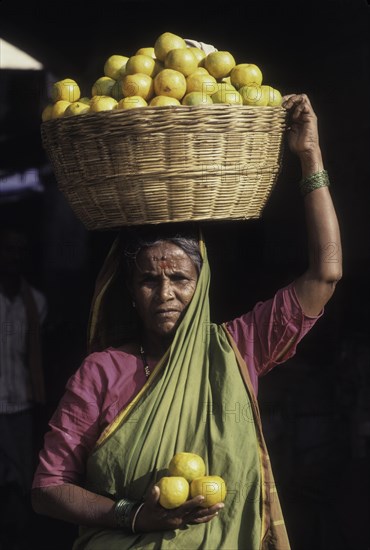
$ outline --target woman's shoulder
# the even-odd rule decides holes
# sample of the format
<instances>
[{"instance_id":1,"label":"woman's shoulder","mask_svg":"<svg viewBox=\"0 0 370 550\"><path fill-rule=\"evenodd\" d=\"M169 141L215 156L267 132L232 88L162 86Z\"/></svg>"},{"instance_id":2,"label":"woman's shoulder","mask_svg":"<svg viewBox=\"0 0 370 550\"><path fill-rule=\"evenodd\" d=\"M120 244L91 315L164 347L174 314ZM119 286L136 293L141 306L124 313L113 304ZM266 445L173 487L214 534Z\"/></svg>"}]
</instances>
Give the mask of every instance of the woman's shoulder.
<instances>
[{"instance_id":1,"label":"woman's shoulder","mask_svg":"<svg viewBox=\"0 0 370 550\"><path fill-rule=\"evenodd\" d=\"M135 359L139 353L138 347L135 342L129 342L117 347L110 346L102 350L93 351L88 354L84 359L84 363L100 364L109 362L119 358L122 360L130 360Z\"/></svg>"},{"instance_id":2,"label":"woman's shoulder","mask_svg":"<svg viewBox=\"0 0 370 550\"><path fill-rule=\"evenodd\" d=\"M108 384L125 374L130 374L136 369L138 360L137 354L135 354L135 346L131 344L126 344L120 347L109 347L102 350L91 352L84 358L80 366L72 378L75 380L90 379L104 385Z\"/></svg>"}]
</instances>

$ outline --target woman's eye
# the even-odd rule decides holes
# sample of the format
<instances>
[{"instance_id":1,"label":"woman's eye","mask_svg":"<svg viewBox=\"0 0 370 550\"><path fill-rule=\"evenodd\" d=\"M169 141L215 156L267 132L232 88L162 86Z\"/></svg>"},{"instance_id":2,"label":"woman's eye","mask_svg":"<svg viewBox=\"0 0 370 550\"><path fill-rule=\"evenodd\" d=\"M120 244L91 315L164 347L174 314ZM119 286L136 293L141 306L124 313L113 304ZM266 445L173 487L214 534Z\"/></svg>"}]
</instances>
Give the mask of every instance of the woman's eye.
<instances>
[{"instance_id":1,"label":"woman's eye","mask_svg":"<svg viewBox=\"0 0 370 550\"><path fill-rule=\"evenodd\" d=\"M184 281L184 282L188 279L185 276L181 275L174 275L172 278L172 280L177 281Z\"/></svg>"},{"instance_id":2,"label":"woman's eye","mask_svg":"<svg viewBox=\"0 0 370 550\"><path fill-rule=\"evenodd\" d=\"M150 275L146 275L141 278L140 281L141 284L145 284L152 283L156 281L155 277Z\"/></svg>"}]
</instances>

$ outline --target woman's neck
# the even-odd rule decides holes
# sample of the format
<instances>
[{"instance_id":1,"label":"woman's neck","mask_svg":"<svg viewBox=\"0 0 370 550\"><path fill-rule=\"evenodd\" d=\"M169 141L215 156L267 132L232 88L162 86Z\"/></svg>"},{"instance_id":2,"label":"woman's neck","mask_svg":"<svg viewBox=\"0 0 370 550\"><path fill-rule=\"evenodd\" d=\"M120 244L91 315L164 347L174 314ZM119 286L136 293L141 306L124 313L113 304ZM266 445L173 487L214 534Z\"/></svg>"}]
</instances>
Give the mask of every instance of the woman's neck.
<instances>
[{"instance_id":1,"label":"woman's neck","mask_svg":"<svg viewBox=\"0 0 370 550\"><path fill-rule=\"evenodd\" d=\"M152 335L144 334L141 338L138 345L142 346L148 359L153 361L159 361L166 351L172 342L173 337L161 338L150 336Z\"/></svg>"}]
</instances>

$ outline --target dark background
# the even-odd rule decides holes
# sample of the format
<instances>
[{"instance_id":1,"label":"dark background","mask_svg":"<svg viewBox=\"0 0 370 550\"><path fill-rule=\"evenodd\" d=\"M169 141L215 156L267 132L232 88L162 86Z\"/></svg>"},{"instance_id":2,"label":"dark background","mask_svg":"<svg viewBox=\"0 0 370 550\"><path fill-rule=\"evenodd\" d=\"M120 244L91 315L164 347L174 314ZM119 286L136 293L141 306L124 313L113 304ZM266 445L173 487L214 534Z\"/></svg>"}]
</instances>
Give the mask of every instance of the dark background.
<instances>
[{"instance_id":1,"label":"dark background","mask_svg":"<svg viewBox=\"0 0 370 550\"><path fill-rule=\"evenodd\" d=\"M8 1L0 2L0 36L41 61L46 69L42 72L1 70L0 170L7 174L32 168L40 170L44 192L0 195L0 219L21 222L31 236L33 256L28 270L31 281L48 295L49 317L45 334L45 348L48 400L44 418L51 414L70 375L75 371L85 352L86 323L95 276L116 232L89 232L79 223L58 190L40 142L40 114L47 101L49 81L67 77L76 79L85 95L89 95L92 82L102 74L104 60L113 53L132 55L138 47L152 45L159 34L168 31L231 51L238 62L253 62L261 67L265 81L285 93L307 92L318 116L322 151L341 228L344 260L344 275L323 316L299 346L296 356L261 380L259 397L265 430L293 550L369 550L370 541L366 524L370 516L369 492L370 433L369 266L369 62L369 4L364 0L326 0L322 2L247 2L152 2L54 3L35 2L25 5ZM243 312L301 273L307 264L303 205L297 187L300 177L299 162L286 149L281 174L260 220L205 225L212 270L211 298L214 321L223 321ZM74 527L45 518L34 517L34 548L69 549L75 533ZM40 420L40 442L47 421Z\"/></svg>"}]
</instances>

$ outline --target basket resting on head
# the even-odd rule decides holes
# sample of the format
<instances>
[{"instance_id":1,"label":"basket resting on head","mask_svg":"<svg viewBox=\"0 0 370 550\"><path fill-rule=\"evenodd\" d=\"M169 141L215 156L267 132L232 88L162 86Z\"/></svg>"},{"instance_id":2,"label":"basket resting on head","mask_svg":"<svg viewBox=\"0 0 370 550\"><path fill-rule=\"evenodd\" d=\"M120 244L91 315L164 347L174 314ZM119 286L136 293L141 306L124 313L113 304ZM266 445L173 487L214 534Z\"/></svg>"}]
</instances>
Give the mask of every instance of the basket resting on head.
<instances>
[{"instance_id":1,"label":"basket resting on head","mask_svg":"<svg viewBox=\"0 0 370 550\"><path fill-rule=\"evenodd\" d=\"M51 163L59 187L76 215L89 230L115 228L123 226L189 221L224 220L259 218L274 186L281 168L284 132L286 127L286 110L281 107L257 107L217 104L216 105L151 107L103 112L56 119L42 123L41 130L43 144Z\"/></svg>"}]
</instances>

